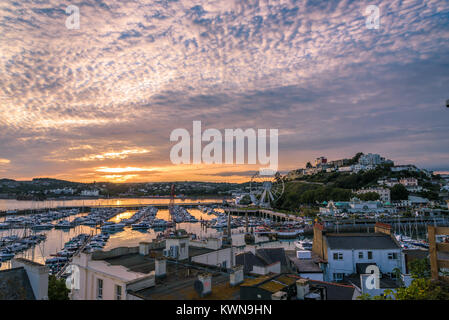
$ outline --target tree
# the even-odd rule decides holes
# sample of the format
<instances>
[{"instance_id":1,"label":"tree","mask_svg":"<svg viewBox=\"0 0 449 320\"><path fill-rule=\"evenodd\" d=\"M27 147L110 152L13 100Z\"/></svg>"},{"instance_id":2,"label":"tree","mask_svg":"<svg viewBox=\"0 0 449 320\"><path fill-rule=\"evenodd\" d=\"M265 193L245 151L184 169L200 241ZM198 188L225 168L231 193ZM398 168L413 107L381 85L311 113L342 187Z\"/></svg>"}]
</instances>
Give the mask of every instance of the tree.
<instances>
[{"instance_id":1,"label":"tree","mask_svg":"<svg viewBox=\"0 0 449 320\"><path fill-rule=\"evenodd\" d=\"M348 165L352 165L358 163L358 162L360 158L363 154L363 152L359 152L351 159L350 160L348 164Z\"/></svg>"},{"instance_id":2,"label":"tree","mask_svg":"<svg viewBox=\"0 0 449 320\"><path fill-rule=\"evenodd\" d=\"M398 288L394 293L392 290L386 290L385 295L389 294L393 295L396 300L449 300L449 292L448 288L444 285L436 282L429 279L421 278L417 279L413 280L409 287L405 288L405 287Z\"/></svg>"},{"instance_id":3,"label":"tree","mask_svg":"<svg viewBox=\"0 0 449 320\"><path fill-rule=\"evenodd\" d=\"M421 278L425 279L429 279L431 275L430 266L429 260L425 258L423 259L417 259L410 261L408 265L410 270L410 273L413 279L417 279Z\"/></svg>"},{"instance_id":4,"label":"tree","mask_svg":"<svg viewBox=\"0 0 449 320\"><path fill-rule=\"evenodd\" d=\"M425 259L416 259L409 262L410 273L413 279L409 287L404 287L402 282L400 287L395 290L385 290L383 295L374 297L375 300L383 299L388 300L393 298L397 300L449 300L449 288L447 284L434 281L430 279L430 264L428 259L424 258ZM364 295L359 298L362 300L369 300L371 297ZM395 274L399 274L401 270L393 270Z\"/></svg>"},{"instance_id":5,"label":"tree","mask_svg":"<svg viewBox=\"0 0 449 320\"><path fill-rule=\"evenodd\" d=\"M380 198L379 194L375 192L368 192L366 193L357 195L358 198L363 201L372 201L379 200Z\"/></svg>"},{"instance_id":6,"label":"tree","mask_svg":"<svg viewBox=\"0 0 449 320\"><path fill-rule=\"evenodd\" d=\"M252 203L251 199L249 195L244 195L246 196L243 196L241 200L240 199L239 204L244 205L248 205Z\"/></svg>"},{"instance_id":7,"label":"tree","mask_svg":"<svg viewBox=\"0 0 449 320\"><path fill-rule=\"evenodd\" d=\"M398 184L391 188L391 198L393 201L396 200L408 200L408 197L409 193L405 187L401 184Z\"/></svg>"},{"instance_id":8,"label":"tree","mask_svg":"<svg viewBox=\"0 0 449 320\"><path fill-rule=\"evenodd\" d=\"M50 275L49 278L48 290L48 294L49 300L69 300L69 296L68 295L70 291L67 287L64 279L57 279L55 275Z\"/></svg>"}]
</instances>

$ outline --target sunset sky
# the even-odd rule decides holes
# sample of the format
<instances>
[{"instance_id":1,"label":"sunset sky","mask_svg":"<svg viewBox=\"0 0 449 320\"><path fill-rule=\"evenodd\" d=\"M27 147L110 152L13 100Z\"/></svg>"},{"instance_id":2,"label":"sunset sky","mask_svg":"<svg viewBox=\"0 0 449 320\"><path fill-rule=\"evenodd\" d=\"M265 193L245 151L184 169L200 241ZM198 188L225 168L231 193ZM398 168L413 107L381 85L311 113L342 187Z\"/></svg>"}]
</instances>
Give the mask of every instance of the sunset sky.
<instances>
[{"instance_id":1,"label":"sunset sky","mask_svg":"<svg viewBox=\"0 0 449 320\"><path fill-rule=\"evenodd\" d=\"M400 164L412 163L428 169L449 171L449 109L444 106L449 96L449 1L394 1L210 0L102 0L67 1L53 0L1 0L0 8L0 178L26 179L48 177L86 182L99 181L245 181L260 165L175 165L170 162L170 132L178 127L192 131L192 120L202 120L203 129L274 128L279 129L279 165L283 172L303 166L321 155L331 160L352 156L357 152L378 153ZM380 7L380 29L367 29L365 8L372 3ZM67 5L77 5L80 10L80 30L66 29Z\"/></svg>"}]
</instances>

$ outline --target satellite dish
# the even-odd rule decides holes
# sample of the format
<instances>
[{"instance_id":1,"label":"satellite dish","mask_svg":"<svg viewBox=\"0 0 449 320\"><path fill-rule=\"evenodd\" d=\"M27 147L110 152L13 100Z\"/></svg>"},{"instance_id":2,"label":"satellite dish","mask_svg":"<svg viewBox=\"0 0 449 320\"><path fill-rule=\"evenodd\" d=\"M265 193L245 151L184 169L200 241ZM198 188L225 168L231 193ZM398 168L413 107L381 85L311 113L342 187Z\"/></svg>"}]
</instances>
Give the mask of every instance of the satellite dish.
<instances>
[{"instance_id":1,"label":"satellite dish","mask_svg":"<svg viewBox=\"0 0 449 320\"><path fill-rule=\"evenodd\" d=\"M201 296L203 292L204 288L204 286L202 282L200 280L196 280L194 283L194 288L197 293Z\"/></svg>"}]
</instances>

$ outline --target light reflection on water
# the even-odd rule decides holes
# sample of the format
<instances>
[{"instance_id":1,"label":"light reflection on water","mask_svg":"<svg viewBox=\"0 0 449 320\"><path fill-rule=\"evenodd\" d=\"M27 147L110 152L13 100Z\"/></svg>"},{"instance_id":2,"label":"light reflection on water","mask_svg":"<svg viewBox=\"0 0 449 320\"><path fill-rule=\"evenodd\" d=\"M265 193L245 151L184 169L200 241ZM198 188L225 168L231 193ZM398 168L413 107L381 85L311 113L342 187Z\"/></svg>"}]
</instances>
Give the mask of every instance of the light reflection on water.
<instances>
[{"instance_id":1,"label":"light reflection on water","mask_svg":"<svg viewBox=\"0 0 449 320\"><path fill-rule=\"evenodd\" d=\"M95 228L88 226L78 226L69 230L55 229L35 232L41 234L46 234L47 240L23 252L16 255L16 257L23 257L41 263L45 263L45 260L62 249L67 241L81 233L92 234L96 234L101 232L100 228ZM130 227L126 227L123 231L112 234L103 250L109 250L118 247L136 246L143 241L150 241L156 238L158 234L165 230L157 229L150 229L147 231L134 230ZM201 222L196 223L183 223L177 224L177 229L184 229L190 233L195 233L199 238L203 238L221 233L215 229L202 227ZM33 231L21 229L12 229L10 230L0 230L0 237L15 235L22 237L26 234L29 235ZM197 209L187 209L196 219L210 220L216 216L206 214ZM108 220L116 223L122 220L132 217L135 212L130 210L122 213ZM157 214L156 218L170 220L169 210L160 209ZM1 270L10 268L12 264L9 261L1 263ZM86 215L88 213L82 213L64 219L71 221L77 217Z\"/></svg>"},{"instance_id":2,"label":"light reflection on water","mask_svg":"<svg viewBox=\"0 0 449 320\"><path fill-rule=\"evenodd\" d=\"M140 205L169 204L170 200L169 198L116 198L112 199L106 199L62 200L29 201L10 199L0 199L0 211L13 210L19 210L30 209L34 210L42 208L71 207L94 206L104 205L109 206ZM182 198L175 198L174 201L179 204L188 203L205 203L203 204L220 202L223 200L219 198L202 199L190 198L180 199Z\"/></svg>"}]
</instances>

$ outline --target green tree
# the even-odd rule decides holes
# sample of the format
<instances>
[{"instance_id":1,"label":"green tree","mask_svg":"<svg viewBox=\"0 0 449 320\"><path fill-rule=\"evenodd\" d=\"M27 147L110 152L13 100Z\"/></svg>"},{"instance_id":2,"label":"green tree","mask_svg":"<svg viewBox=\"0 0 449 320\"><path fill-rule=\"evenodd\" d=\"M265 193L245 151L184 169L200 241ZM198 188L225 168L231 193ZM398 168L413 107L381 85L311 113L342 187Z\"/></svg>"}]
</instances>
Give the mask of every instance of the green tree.
<instances>
[{"instance_id":1,"label":"green tree","mask_svg":"<svg viewBox=\"0 0 449 320\"><path fill-rule=\"evenodd\" d=\"M398 184L391 188L391 198L393 201L398 200L407 200L408 198L409 193L405 187L401 184Z\"/></svg>"},{"instance_id":2,"label":"green tree","mask_svg":"<svg viewBox=\"0 0 449 320\"><path fill-rule=\"evenodd\" d=\"M425 259L417 259L410 261L408 265L409 267L410 273L413 279L418 279L422 278L425 279L429 279L431 275L430 267L430 263L428 259L424 258Z\"/></svg>"},{"instance_id":3,"label":"green tree","mask_svg":"<svg viewBox=\"0 0 449 320\"><path fill-rule=\"evenodd\" d=\"M383 296L377 296L373 299L389 299L393 298L397 300L449 300L449 288L447 284L434 281L430 279L430 267L429 260L425 258L426 259L417 259L413 260L408 264L411 275L413 279L409 287L404 287L402 282L400 287L395 290L385 290ZM359 299L364 300L370 300L369 296L364 295ZM399 270L394 270L395 274L401 273Z\"/></svg>"},{"instance_id":4,"label":"green tree","mask_svg":"<svg viewBox=\"0 0 449 320\"><path fill-rule=\"evenodd\" d=\"M379 200L380 198L379 194L375 192L368 192L366 193L357 195L358 198L363 201L372 201Z\"/></svg>"},{"instance_id":5,"label":"green tree","mask_svg":"<svg viewBox=\"0 0 449 320\"><path fill-rule=\"evenodd\" d=\"M239 204L244 205L248 205L252 203L251 199L249 195L244 195L246 196L243 196L241 200L240 199Z\"/></svg>"},{"instance_id":6,"label":"green tree","mask_svg":"<svg viewBox=\"0 0 449 320\"><path fill-rule=\"evenodd\" d=\"M70 291L67 287L64 279L57 279L55 275L50 275L49 278L48 290L48 294L49 300L69 300L69 296L68 295Z\"/></svg>"},{"instance_id":7,"label":"green tree","mask_svg":"<svg viewBox=\"0 0 449 320\"><path fill-rule=\"evenodd\" d=\"M449 291L447 286L438 283L429 279L422 278L418 278L413 280L409 287L405 288L405 287L398 288L396 291L390 290L386 290L384 294L389 294L393 295L396 300L449 300Z\"/></svg>"}]
</instances>

